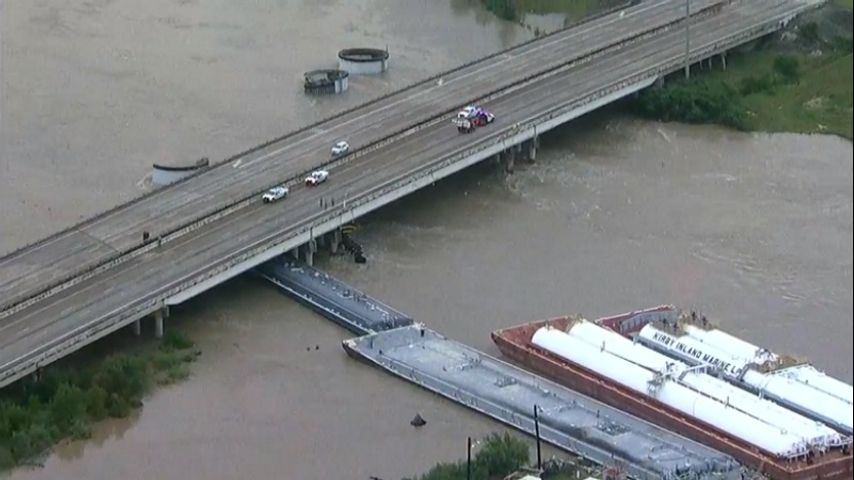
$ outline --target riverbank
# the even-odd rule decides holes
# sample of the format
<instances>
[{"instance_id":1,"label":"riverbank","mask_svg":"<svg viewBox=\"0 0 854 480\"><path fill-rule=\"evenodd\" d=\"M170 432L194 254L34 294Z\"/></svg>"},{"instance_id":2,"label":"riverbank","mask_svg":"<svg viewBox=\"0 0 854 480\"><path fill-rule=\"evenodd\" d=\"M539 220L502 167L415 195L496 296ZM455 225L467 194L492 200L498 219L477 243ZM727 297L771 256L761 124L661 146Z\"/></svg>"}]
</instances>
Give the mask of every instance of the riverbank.
<instances>
[{"instance_id":1,"label":"riverbank","mask_svg":"<svg viewBox=\"0 0 854 480\"><path fill-rule=\"evenodd\" d=\"M662 89L649 89L634 100L626 103L630 111L652 120L721 125L747 131L834 134L852 140L852 4L852 0L831 0L826 6L800 16L785 30L746 49L730 53L725 71L718 60L712 69L693 68L690 81L674 74ZM592 0L580 1L554 0L482 0L486 8L502 19L519 23L537 34L548 33L589 15L630 3L623 0Z\"/></svg>"},{"instance_id":2,"label":"riverbank","mask_svg":"<svg viewBox=\"0 0 854 480\"><path fill-rule=\"evenodd\" d=\"M168 385L187 378L190 374L189 365L200 353L186 336L176 331L171 331L160 341L141 341L133 338L117 342L111 339L110 344L98 344L45 369L37 374L0 390L0 471L23 465L38 465L51 448L63 440L89 438L92 424L108 418L125 418L142 405L143 397L157 386Z\"/></svg>"},{"instance_id":3,"label":"riverbank","mask_svg":"<svg viewBox=\"0 0 854 480\"><path fill-rule=\"evenodd\" d=\"M749 131L832 134L852 139L852 9L850 0L836 0L821 8L800 17L786 30L747 49L730 53L725 70L717 60L712 69L693 68L691 80L685 80L676 73L662 88L645 90L638 98L627 103L632 111L650 119L694 123L713 123Z\"/></svg>"}]
</instances>

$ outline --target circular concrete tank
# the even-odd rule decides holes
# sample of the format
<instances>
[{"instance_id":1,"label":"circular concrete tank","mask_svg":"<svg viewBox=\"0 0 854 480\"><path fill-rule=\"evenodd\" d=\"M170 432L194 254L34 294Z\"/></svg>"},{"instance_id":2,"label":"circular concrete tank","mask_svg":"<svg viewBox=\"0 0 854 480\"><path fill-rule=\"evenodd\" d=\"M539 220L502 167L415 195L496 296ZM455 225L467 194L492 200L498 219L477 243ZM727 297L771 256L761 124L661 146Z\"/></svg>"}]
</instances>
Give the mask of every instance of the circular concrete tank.
<instances>
[{"instance_id":1,"label":"circular concrete tank","mask_svg":"<svg viewBox=\"0 0 854 480\"><path fill-rule=\"evenodd\" d=\"M192 165L182 166L168 166L157 164L152 165L154 170L151 179L152 184L159 186L163 186L168 185L209 166L209 159L206 157L199 160Z\"/></svg>"},{"instance_id":2,"label":"circular concrete tank","mask_svg":"<svg viewBox=\"0 0 854 480\"><path fill-rule=\"evenodd\" d=\"M306 93L313 94L336 94L341 93L347 90L349 73L347 71L330 69L332 70L316 70L308 72L304 74L304 88Z\"/></svg>"},{"instance_id":3,"label":"circular concrete tank","mask_svg":"<svg viewBox=\"0 0 854 480\"><path fill-rule=\"evenodd\" d=\"M354 75L367 74L378 74L387 70L388 64L389 54L387 50L383 50L370 48L351 48L342 50L338 53L339 61L339 69L347 71Z\"/></svg>"}]
</instances>

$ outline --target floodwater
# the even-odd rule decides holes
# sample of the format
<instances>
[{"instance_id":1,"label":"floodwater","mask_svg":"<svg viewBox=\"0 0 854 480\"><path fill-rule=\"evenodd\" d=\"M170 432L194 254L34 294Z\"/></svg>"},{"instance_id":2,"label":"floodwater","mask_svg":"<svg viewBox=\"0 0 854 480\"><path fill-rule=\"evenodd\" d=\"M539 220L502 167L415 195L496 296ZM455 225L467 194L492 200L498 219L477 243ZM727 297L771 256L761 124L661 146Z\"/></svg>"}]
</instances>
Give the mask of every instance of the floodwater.
<instances>
[{"instance_id":1,"label":"floodwater","mask_svg":"<svg viewBox=\"0 0 854 480\"><path fill-rule=\"evenodd\" d=\"M319 266L451 337L493 354L489 331L525 321L576 312L591 318L666 303L700 310L728 330L777 351L804 355L831 374L852 382L852 143L835 137L736 133L721 129L639 121L611 111L583 118L544 138L536 164L519 166L509 177L491 163L483 164L365 218L356 234L370 260L362 267L343 257L318 259ZM140 15L148 29L202 31L214 38L243 39L206 46L219 61L192 67L193 74L180 73L169 58L153 57L137 60L157 73L98 82L99 72L115 66L87 64L66 41L42 39L37 18L78 14L51 2L4 4L2 30L7 33L13 12L24 24L3 52L4 106L14 106L3 116L2 238L7 249L36 238L91 211L137 194L135 185L156 155L227 155L348 104L527 37L522 29L493 21L466 2L314 2L244 6L249 12L225 4L203 7L242 25L257 22L269 33L277 9L287 11L294 25L311 21L347 32L340 45L392 42L392 70L381 79L361 80L345 98L310 101L299 92L299 74L315 65L316 56L285 45L283 36L205 30L198 24L219 24L198 3L162 3L161 9L128 3L92 4L102 12L122 6L114 21ZM188 330L204 352L188 381L155 392L136 417L98 425L93 440L61 445L40 470L17 469L14 479L195 479L275 478L396 479L425 471L436 462L464 458L466 436L480 437L503 427L474 413L348 358L339 344L349 333L304 309L259 280L241 277L174 310L171 321ZM190 50L147 30L143 35L167 54ZM46 79L34 72L71 67L69 77ZM316 47L300 36L294 41L334 58L335 47ZM136 10L168 12L166 26ZM429 423L417 431L408 422L419 411ZM112 109L133 127L131 132L109 120ZM41 96L62 84L84 97L77 101L65 91ZM61 31L86 45L79 25ZM55 218L57 226L24 222L28 218ZM191 20L175 13L187 7L195 12ZM82 48L104 47L104 37ZM15 62L30 73L8 71ZM28 203L8 207L20 194ZM431 39L443 48L421 45ZM105 169L83 172L91 164Z\"/></svg>"}]
</instances>

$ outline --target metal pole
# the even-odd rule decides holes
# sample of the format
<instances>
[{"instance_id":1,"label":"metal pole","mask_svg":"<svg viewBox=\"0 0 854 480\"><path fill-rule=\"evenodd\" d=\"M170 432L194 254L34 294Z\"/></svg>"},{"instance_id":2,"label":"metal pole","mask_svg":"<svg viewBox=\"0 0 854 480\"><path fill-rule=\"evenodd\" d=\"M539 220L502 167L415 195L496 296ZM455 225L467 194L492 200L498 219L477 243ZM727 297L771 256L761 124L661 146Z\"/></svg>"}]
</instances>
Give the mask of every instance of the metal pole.
<instances>
[{"instance_id":1,"label":"metal pole","mask_svg":"<svg viewBox=\"0 0 854 480\"><path fill-rule=\"evenodd\" d=\"M541 445L539 429L538 412L538 406L534 404L534 413L535 433L536 437L537 457L537 467L539 471L542 471Z\"/></svg>"},{"instance_id":2,"label":"metal pole","mask_svg":"<svg viewBox=\"0 0 854 480\"><path fill-rule=\"evenodd\" d=\"M471 437L468 437L467 442L467 476L467 480L471 480L472 476L471 475L471 458L472 442Z\"/></svg>"},{"instance_id":3,"label":"metal pole","mask_svg":"<svg viewBox=\"0 0 854 480\"><path fill-rule=\"evenodd\" d=\"M688 79L690 78L690 65L689 61L690 47L690 0L685 0L685 63L684 68L685 74L685 78Z\"/></svg>"}]
</instances>

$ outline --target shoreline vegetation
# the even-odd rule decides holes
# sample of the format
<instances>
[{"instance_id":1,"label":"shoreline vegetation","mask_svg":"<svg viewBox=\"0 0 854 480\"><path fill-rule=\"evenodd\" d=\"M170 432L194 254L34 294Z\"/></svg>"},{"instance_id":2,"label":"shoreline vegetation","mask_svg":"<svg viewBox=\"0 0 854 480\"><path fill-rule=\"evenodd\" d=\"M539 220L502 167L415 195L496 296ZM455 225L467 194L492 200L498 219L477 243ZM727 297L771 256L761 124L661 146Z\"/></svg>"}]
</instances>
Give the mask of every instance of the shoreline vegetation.
<instances>
[{"instance_id":1,"label":"shoreline vegetation","mask_svg":"<svg viewBox=\"0 0 854 480\"><path fill-rule=\"evenodd\" d=\"M852 0L830 0L821 8L803 14L782 32L729 53L725 71L718 58L714 59L714 68L701 69L699 65L692 66L691 79L685 79L680 72L674 74L660 87L648 89L622 103L628 111L647 119L690 123L717 124L744 131L834 134L852 140L852 28ZM562 13L568 16L590 14L627 2L612 2L608 0L577 2L569 0L482 0L486 8L502 18L520 22L526 13Z\"/></svg>"},{"instance_id":2,"label":"shoreline vegetation","mask_svg":"<svg viewBox=\"0 0 854 480\"><path fill-rule=\"evenodd\" d=\"M529 443L506 432L502 434L493 433L482 440L472 456L472 480L485 480L500 479L524 469L530 465ZM595 465L587 463L580 459L566 462L556 459L552 459L544 463L542 479L547 480L564 480L580 478L594 473ZM456 462L446 463L438 463L426 473L420 476L401 479L404 480L467 480L467 463L465 459Z\"/></svg>"},{"instance_id":3,"label":"shoreline vegetation","mask_svg":"<svg viewBox=\"0 0 854 480\"><path fill-rule=\"evenodd\" d=\"M180 332L174 330L167 333L162 340L120 349L134 351L116 353L122 346L114 343L106 347L110 352L105 355L88 349L79 356L44 368L37 380L30 376L0 390L0 472L19 466L38 465L55 445L67 439L89 439L93 423L109 418L124 418L140 407L144 397L156 386L168 385L186 379L190 373L189 365L200 355L193 342Z\"/></svg>"}]
</instances>

